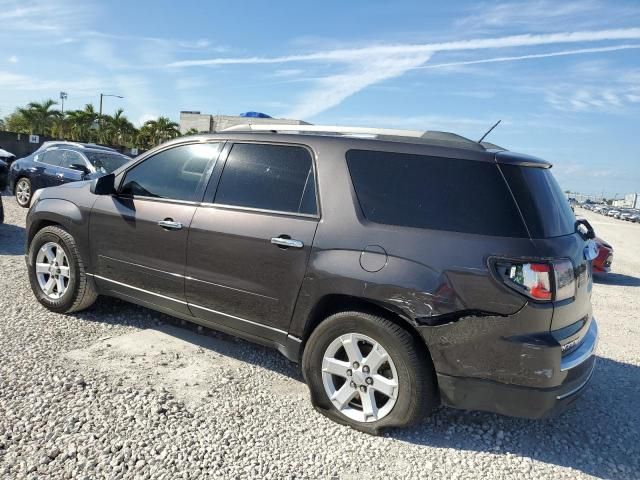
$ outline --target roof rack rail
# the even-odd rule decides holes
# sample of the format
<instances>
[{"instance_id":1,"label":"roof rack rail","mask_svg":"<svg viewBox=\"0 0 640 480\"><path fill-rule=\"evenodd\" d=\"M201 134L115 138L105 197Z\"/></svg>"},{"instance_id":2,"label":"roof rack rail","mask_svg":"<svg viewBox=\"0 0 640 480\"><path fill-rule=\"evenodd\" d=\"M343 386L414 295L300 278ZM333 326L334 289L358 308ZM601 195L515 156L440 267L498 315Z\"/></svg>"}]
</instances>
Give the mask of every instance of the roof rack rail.
<instances>
[{"instance_id":1,"label":"roof rack rail","mask_svg":"<svg viewBox=\"0 0 640 480\"><path fill-rule=\"evenodd\" d=\"M308 133L331 134L336 134L356 136L360 135L383 136L393 136L421 138L425 132L412 130L394 129L359 127L337 126L313 125L283 124L243 124L230 127L221 131L226 132L277 132Z\"/></svg>"}]
</instances>

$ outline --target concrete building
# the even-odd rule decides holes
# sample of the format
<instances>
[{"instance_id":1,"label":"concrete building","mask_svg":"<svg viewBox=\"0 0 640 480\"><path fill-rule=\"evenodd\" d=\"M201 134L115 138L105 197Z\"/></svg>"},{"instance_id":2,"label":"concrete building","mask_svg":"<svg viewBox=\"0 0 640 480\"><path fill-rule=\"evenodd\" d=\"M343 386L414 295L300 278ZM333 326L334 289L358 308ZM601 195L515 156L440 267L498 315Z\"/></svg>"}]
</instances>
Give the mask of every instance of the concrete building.
<instances>
[{"instance_id":1,"label":"concrete building","mask_svg":"<svg viewBox=\"0 0 640 480\"><path fill-rule=\"evenodd\" d=\"M236 125L245 124L269 124L300 125L308 125L308 123L300 120L289 119L267 118L246 117L227 115L219 115L203 114L197 111L181 111L179 124L182 135L193 128L198 132L217 132Z\"/></svg>"},{"instance_id":2,"label":"concrete building","mask_svg":"<svg viewBox=\"0 0 640 480\"><path fill-rule=\"evenodd\" d=\"M625 206L629 208L636 208L636 209L640 208L640 195L636 193L625 194Z\"/></svg>"}]
</instances>

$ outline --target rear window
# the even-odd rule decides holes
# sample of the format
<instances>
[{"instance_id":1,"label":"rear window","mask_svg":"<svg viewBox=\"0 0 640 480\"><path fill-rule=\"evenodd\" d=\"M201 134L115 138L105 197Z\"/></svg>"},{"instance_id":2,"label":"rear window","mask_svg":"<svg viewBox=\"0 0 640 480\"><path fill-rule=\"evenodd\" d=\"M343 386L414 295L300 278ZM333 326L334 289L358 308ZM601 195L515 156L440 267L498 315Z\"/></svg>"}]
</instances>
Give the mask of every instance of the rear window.
<instances>
[{"instance_id":1,"label":"rear window","mask_svg":"<svg viewBox=\"0 0 640 480\"><path fill-rule=\"evenodd\" d=\"M346 156L354 188L365 217L371 221L384 224L496 236L527 237L527 233L517 208L497 165L493 163L419 155L374 151L350 150Z\"/></svg>"},{"instance_id":2,"label":"rear window","mask_svg":"<svg viewBox=\"0 0 640 480\"><path fill-rule=\"evenodd\" d=\"M564 194L549 169L503 164L501 168L506 178L528 226L532 238L549 238L571 234L575 232L575 217Z\"/></svg>"}]
</instances>

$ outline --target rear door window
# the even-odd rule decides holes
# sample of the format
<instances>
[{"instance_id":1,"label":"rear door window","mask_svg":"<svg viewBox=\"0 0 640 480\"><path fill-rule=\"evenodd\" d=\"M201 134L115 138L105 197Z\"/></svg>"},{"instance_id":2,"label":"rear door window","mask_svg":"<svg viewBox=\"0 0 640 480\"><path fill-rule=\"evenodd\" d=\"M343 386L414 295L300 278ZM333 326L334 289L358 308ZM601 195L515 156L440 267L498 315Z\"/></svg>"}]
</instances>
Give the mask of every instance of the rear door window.
<instances>
[{"instance_id":1,"label":"rear door window","mask_svg":"<svg viewBox=\"0 0 640 480\"><path fill-rule=\"evenodd\" d=\"M298 146L255 144L234 144L230 152L223 171L214 202L220 204L290 213L312 215L317 213L315 179L312 159L308 150Z\"/></svg>"},{"instance_id":2,"label":"rear door window","mask_svg":"<svg viewBox=\"0 0 640 480\"><path fill-rule=\"evenodd\" d=\"M40 162L48 164L54 166L60 166L62 162L63 158L63 151L56 149L54 150L49 150L44 153L39 160Z\"/></svg>"},{"instance_id":3,"label":"rear door window","mask_svg":"<svg viewBox=\"0 0 640 480\"><path fill-rule=\"evenodd\" d=\"M531 234L532 238L549 238L572 234L575 232L575 217L564 194L549 169L502 164L501 168L521 210Z\"/></svg>"},{"instance_id":4,"label":"rear door window","mask_svg":"<svg viewBox=\"0 0 640 480\"><path fill-rule=\"evenodd\" d=\"M503 177L495 163L420 155L376 151L350 150L346 156L349 169L356 194L364 215L370 221L391 225L497 236L518 237L527 237L527 231Z\"/></svg>"}]
</instances>

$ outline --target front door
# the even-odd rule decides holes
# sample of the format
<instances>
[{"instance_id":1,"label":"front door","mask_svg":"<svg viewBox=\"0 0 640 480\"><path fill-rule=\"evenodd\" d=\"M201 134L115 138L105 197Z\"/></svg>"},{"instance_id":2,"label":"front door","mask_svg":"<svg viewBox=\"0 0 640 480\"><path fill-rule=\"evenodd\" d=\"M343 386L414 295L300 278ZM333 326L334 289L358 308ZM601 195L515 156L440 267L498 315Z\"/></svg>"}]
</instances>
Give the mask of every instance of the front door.
<instances>
[{"instance_id":1,"label":"front door","mask_svg":"<svg viewBox=\"0 0 640 480\"><path fill-rule=\"evenodd\" d=\"M221 175L215 198L197 209L191 225L188 244L186 279L186 296L193 315L264 338L281 338L286 335L293 309L305 272L318 221L318 213L313 162L309 151L305 147L265 144L238 143L232 146Z\"/></svg>"},{"instance_id":2,"label":"front door","mask_svg":"<svg viewBox=\"0 0 640 480\"><path fill-rule=\"evenodd\" d=\"M198 203L202 198L205 184L218 152L218 144L187 144L164 150L133 165L125 174L117 194L109 196L99 196L92 210L90 222L90 237L93 272L100 288L183 313L189 314L184 293L184 280L187 238L190 225Z\"/></svg>"}]
</instances>

